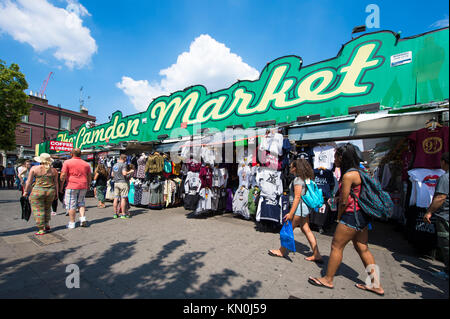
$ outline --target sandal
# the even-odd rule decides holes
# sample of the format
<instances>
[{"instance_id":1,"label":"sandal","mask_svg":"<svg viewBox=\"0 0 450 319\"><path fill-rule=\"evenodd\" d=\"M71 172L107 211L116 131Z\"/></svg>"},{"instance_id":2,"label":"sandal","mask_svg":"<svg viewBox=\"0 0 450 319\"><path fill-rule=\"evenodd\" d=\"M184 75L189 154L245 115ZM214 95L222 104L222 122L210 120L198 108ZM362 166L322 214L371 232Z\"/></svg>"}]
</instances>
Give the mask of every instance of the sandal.
<instances>
[{"instance_id":1,"label":"sandal","mask_svg":"<svg viewBox=\"0 0 450 319\"><path fill-rule=\"evenodd\" d=\"M378 295L379 296L384 296L384 292L382 293L380 293L372 289L371 289L365 285L359 284L355 284L355 287L359 288L359 289L374 293Z\"/></svg>"},{"instance_id":2,"label":"sandal","mask_svg":"<svg viewBox=\"0 0 450 319\"><path fill-rule=\"evenodd\" d=\"M43 230L39 230L39 231L35 233L35 235L40 236L40 235L44 235L47 233Z\"/></svg>"},{"instance_id":3,"label":"sandal","mask_svg":"<svg viewBox=\"0 0 450 319\"><path fill-rule=\"evenodd\" d=\"M319 279L311 277L309 277L308 280L309 283L315 286L329 289L334 289L334 286L327 286L322 283Z\"/></svg>"}]
</instances>

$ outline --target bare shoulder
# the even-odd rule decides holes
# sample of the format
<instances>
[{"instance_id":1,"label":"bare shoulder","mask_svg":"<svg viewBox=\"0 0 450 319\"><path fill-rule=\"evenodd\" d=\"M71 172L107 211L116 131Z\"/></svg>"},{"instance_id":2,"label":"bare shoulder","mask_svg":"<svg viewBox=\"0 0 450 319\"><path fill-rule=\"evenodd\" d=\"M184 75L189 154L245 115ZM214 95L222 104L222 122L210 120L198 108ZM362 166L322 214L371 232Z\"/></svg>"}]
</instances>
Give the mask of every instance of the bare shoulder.
<instances>
[{"instance_id":1,"label":"bare shoulder","mask_svg":"<svg viewBox=\"0 0 450 319\"><path fill-rule=\"evenodd\" d=\"M357 184L361 182L361 180L360 175L358 171L350 171L346 173L345 173L343 177L344 180L350 181Z\"/></svg>"}]
</instances>

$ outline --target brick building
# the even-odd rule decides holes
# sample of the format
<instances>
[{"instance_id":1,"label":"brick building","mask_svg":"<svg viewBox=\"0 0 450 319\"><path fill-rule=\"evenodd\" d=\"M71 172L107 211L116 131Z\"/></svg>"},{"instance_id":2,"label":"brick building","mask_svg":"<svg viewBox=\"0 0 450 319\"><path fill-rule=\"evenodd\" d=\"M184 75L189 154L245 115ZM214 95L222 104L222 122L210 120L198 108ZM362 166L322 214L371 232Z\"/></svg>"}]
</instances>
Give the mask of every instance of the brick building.
<instances>
[{"instance_id":1,"label":"brick building","mask_svg":"<svg viewBox=\"0 0 450 319\"><path fill-rule=\"evenodd\" d=\"M27 158L32 158L35 154L35 145L41 143L46 140L51 140L55 139L58 132L68 130L77 130L83 124L89 121L96 122L96 116L89 115L87 111L78 112L62 108L60 105L56 106L50 105L45 97L36 96L31 93L27 101L32 105L29 115L23 117L22 122L17 125L16 132L16 142L17 150L7 152L1 151L0 158L0 164L6 165L7 161L15 162L21 156Z\"/></svg>"}]
</instances>

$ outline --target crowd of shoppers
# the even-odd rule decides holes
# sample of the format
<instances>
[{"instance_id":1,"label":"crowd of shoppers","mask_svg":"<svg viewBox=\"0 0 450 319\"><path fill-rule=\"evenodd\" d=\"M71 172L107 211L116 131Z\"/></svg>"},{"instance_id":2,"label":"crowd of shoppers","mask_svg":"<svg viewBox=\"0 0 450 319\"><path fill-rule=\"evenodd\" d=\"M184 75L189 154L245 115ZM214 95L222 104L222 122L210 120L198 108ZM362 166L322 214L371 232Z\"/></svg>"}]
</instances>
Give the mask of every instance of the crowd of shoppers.
<instances>
[{"instance_id":1,"label":"crowd of shoppers","mask_svg":"<svg viewBox=\"0 0 450 319\"><path fill-rule=\"evenodd\" d=\"M81 158L81 149L74 149L70 160L64 162L54 161L49 154L44 153L33 159L41 165L31 167L31 161L26 161L16 172L9 162L6 168L0 167L2 185L12 186L14 178L17 174L23 194L29 198L38 230L35 235L43 235L50 231L51 210L56 213L58 198L63 202L70 219L67 228L74 229L77 209L80 215L79 220L81 227L88 227L85 205L85 195L91 185L92 177L90 165ZM356 288L383 296L384 292L375 260L368 247L368 231L372 217L362 210L359 203L362 185L361 169L361 159L354 145L348 143L336 149L334 163L341 171L338 192L333 200L338 203L337 225L333 238L325 275L321 277L309 277L308 282L317 287L334 289L334 278L343 258L344 247L351 241L371 280L365 284L355 284ZM323 264L323 258L319 251L317 241L309 226L309 216L311 210L302 199L310 182L314 179L314 173L309 162L303 159L297 159L290 164L290 173L295 176L290 186L290 212L284 217L284 221L292 221L293 230L299 226L308 241L313 254L304 260ZM135 169L126 165L126 155L121 155L118 162L112 167L111 176L103 163L97 166L93 178L99 208L105 208L105 194L109 177L114 181L114 218L130 218L128 202L129 180ZM438 248L442 250L446 270L435 275L448 280L448 250L449 178L449 153L443 153L440 164L445 173L438 180L433 200L424 217L424 222L431 223L430 219L433 214L437 217ZM287 257L289 252L285 247L269 251L269 255L277 257Z\"/></svg>"}]
</instances>

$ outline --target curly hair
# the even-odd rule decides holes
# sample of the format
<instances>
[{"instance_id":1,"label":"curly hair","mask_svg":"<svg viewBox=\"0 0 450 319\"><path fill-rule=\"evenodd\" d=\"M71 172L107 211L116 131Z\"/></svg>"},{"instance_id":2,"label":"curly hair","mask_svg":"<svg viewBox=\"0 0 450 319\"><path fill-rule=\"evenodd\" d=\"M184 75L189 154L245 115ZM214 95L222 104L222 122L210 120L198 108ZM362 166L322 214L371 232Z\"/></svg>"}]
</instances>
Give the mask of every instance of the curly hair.
<instances>
[{"instance_id":1,"label":"curly hair","mask_svg":"<svg viewBox=\"0 0 450 319\"><path fill-rule=\"evenodd\" d=\"M108 177L108 173L105 166L103 165L105 164L98 164L97 168L96 168L95 172L101 175L105 175L103 176Z\"/></svg>"}]
</instances>

